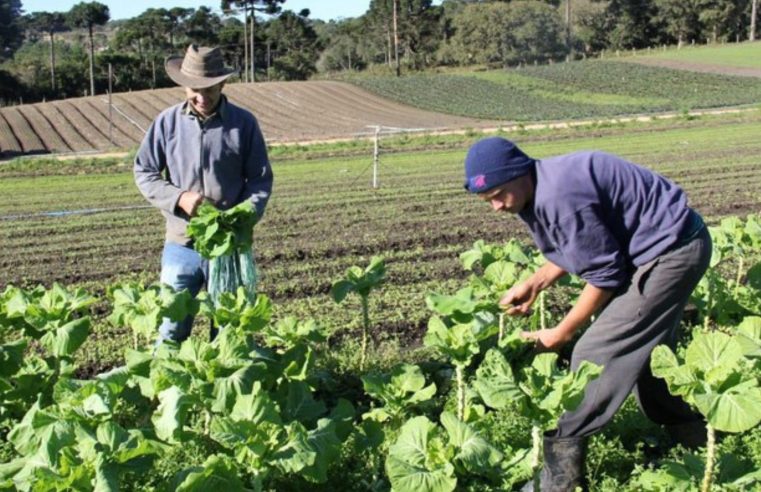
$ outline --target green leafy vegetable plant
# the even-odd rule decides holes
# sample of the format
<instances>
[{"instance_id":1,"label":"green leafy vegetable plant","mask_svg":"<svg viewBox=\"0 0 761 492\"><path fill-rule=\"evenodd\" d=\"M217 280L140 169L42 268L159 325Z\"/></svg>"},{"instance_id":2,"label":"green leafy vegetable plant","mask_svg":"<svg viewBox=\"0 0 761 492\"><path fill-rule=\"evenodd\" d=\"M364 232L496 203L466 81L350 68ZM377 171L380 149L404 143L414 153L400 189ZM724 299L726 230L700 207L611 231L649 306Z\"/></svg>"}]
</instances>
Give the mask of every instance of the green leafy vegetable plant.
<instances>
[{"instance_id":1,"label":"green leafy vegetable plant","mask_svg":"<svg viewBox=\"0 0 761 492\"><path fill-rule=\"evenodd\" d=\"M659 346L654 349L651 360L651 368L654 375L665 380L671 393L681 397L700 412L706 419L707 437L706 462L701 487L703 492L710 490L713 480L716 449L715 431L739 433L757 426L761 420L761 389L759 385L759 374L753 362L744 355L748 347L747 340L739 341L738 337L718 332L696 332L691 342L686 349L682 361L666 346Z\"/></svg>"},{"instance_id":2,"label":"green leafy vegetable plant","mask_svg":"<svg viewBox=\"0 0 761 492\"><path fill-rule=\"evenodd\" d=\"M111 286L108 290L108 296L112 301L113 310L108 320L115 326L129 326L133 332L134 349L138 348L140 337L144 338L147 344L151 344L155 338L163 318L168 318L173 321L180 322L188 316L196 314L199 308L199 304L187 290L177 291L167 284L154 284L147 287L137 282L126 282Z\"/></svg>"},{"instance_id":3,"label":"green leafy vegetable plant","mask_svg":"<svg viewBox=\"0 0 761 492\"><path fill-rule=\"evenodd\" d=\"M511 365L499 349L494 348L489 350L476 372L477 377L473 383L474 388L487 406L496 409L515 408L517 412L531 421L532 427L532 466L535 483L535 490L538 490L539 458L541 454L542 432L554 428L558 419L563 412L574 410L582 401L586 385L601 374L601 367L586 361L581 362L577 370L572 372L558 369L557 354L549 353L537 355L530 366L520 369L521 378L517 378Z\"/></svg>"},{"instance_id":4,"label":"green leafy vegetable plant","mask_svg":"<svg viewBox=\"0 0 761 492\"><path fill-rule=\"evenodd\" d=\"M352 266L347 270L343 279L339 280L332 285L331 292L333 298L336 303L341 303L349 293L354 292L360 296L362 308L363 320L362 336L360 360L360 370L364 369L367 353L368 338L370 329L369 306L369 296L372 291L380 286L384 280L386 271L384 259L375 255L371 260L369 265L363 269L357 266Z\"/></svg>"}]
</instances>

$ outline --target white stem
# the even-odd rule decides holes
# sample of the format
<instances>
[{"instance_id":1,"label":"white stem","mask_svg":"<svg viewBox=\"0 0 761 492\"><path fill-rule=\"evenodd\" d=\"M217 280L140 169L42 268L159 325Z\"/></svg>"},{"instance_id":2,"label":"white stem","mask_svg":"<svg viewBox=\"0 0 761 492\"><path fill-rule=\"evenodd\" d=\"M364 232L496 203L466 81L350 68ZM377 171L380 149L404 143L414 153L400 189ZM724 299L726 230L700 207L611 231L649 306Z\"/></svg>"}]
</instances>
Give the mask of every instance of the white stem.
<instances>
[{"instance_id":1,"label":"white stem","mask_svg":"<svg viewBox=\"0 0 761 492\"><path fill-rule=\"evenodd\" d=\"M464 420L465 397L465 388L463 372L462 366L456 366L457 390L457 415L459 420L462 421Z\"/></svg>"},{"instance_id":2,"label":"white stem","mask_svg":"<svg viewBox=\"0 0 761 492\"><path fill-rule=\"evenodd\" d=\"M532 444L531 467L533 475L534 491L540 491L540 459L542 448L541 428L538 426L532 426Z\"/></svg>"},{"instance_id":3,"label":"white stem","mask_svg":"<svg viewBox=\"0 0 761 492\"><path fill-rule=\"evenodd\" d=\"M701 485L701 492L709 492L711 488L713 477L713 473L715 461L716 444L715 441L715 430L711 424L706 424L707 432L707 438L706 461L705 471L703 481Z\"/></svg>"},{"instance_id":4,"label":"white stem","mask_svg":"<svg viewBox=\"0 0 761 492\"><path fill-rule=\"evenodd\" d=\"M504 336L504 313L500 313L499 316L499 328L498 341L501 342Z\"/></svg>"}]
</instances>

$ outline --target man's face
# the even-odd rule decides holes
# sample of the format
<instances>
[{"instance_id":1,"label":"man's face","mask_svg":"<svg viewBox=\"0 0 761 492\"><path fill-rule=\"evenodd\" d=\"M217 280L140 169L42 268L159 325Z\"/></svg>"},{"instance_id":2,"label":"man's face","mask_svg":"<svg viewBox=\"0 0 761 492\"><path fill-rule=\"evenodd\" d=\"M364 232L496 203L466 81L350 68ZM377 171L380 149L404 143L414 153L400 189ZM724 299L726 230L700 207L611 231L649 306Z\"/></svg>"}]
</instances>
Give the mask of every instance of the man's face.
<instances>
[{"instance_id":1,"label":"man's face","mask_svg":"<svg viewBox=\"0 0 761 492\"><path fill-rule=\"evenodd\" d=\"M210 116L216 108L220 100L224 82L207 88L200 89L186 88L186 97L195 110L203 116L206 117Z\"/></svg>"},{"instance_id":2,"label":"man's face","mask_svg":"<svg viewBox=\"0 0 761 492\"><path fill-rule=\"evenodd\" d=\"M523 177L513 180L487 192L478 194L479 198L489 203L494 210L500 212L519 213L525 206L530 198L530 183L527 182L527 175Z\"/></svg>"}]
</instances>

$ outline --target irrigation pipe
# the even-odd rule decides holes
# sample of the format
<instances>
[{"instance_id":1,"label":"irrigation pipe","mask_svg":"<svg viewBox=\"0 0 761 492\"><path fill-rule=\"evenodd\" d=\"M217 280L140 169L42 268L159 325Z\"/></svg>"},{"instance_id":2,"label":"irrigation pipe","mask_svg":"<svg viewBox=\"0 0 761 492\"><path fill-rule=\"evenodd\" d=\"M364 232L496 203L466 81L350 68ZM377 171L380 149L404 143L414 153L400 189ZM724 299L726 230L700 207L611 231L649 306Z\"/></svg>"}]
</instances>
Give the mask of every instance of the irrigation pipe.
<instances>
[{"instance_id":1,"label":"irrigation pipe","mask_svg":"<svg viewBox=\"0 0 761 492\"><path fill-rule=\"evenodd\" d=\"M36 218L57 217L61 217L77 215L87 215L100 213L130 210L136 210L154 208L150 205L136 205L132 206L128 206L105 208L97 208L74 210L51 211L31 213L0 216L0 221L9 221Z\"/></svg>"}]
</instances>

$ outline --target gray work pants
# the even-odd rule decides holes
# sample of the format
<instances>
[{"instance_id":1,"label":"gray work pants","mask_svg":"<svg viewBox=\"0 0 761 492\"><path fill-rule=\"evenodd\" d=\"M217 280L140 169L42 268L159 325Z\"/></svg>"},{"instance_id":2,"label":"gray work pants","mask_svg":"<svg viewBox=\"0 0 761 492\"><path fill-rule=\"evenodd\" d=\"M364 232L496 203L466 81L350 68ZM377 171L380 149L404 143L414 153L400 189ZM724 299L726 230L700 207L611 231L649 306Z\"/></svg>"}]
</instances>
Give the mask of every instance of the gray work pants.
<instances>
[{"instance_id":1,"label":"gray work pants","mask_svg":"<svg viewBox=\"0 0 761 492\"><path fill-rule=\"evenodd\" d=\"M572 353L571 367L575 370L583 359L604 366L601 376L588 385L581 405L574 411L563 414L559 420L556 437L583 437L597 432L611 419L633 389L641 409L647 417L657 423L668 425L693 421L699 418L682 399L670 395L664 381L653 376L650 370L650 354L656 345L665 344L674 349L683 312L689 297L709 265L712 249L711 237L704 227L699 234L689 242L666 252L654 260L640 267L633 273L630 283L620 289L579 340Z\"/></svg>"}]
</instances>

